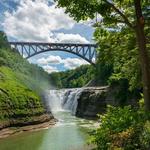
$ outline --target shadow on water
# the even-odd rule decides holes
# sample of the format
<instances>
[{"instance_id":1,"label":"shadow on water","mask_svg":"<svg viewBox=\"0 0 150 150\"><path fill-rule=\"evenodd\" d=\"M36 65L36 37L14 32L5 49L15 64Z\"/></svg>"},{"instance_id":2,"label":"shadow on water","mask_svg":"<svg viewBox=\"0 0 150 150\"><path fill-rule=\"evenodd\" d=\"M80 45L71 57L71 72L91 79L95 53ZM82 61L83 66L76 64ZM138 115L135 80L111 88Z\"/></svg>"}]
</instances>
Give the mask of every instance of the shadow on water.
<instances>
[{"instance_id":1,"label":"shadow on water","mask_svg":"<svg viewBox=\"0 0 150 150\"><path fill-rule=\"evenodd\" d=\"M16 135L0 140L0 150L38 150L40 146L47 131L45 130L40 130L42 131L32 132L26 132L25 134L25 132L18 135Z\"/></svg>"}]
</instances>

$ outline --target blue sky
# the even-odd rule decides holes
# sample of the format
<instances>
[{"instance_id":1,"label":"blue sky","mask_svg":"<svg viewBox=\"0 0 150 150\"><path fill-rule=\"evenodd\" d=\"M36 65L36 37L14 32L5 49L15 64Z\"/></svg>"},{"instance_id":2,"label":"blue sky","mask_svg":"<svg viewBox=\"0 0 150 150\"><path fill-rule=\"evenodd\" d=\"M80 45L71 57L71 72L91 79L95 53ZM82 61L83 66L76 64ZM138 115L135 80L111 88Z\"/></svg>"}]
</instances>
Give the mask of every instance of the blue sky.
<instances>
[{"instance_id":1,"label":"blue sky","mask_svg":"<svg viewBox=\"0 0 150 150\"><path fill-rule=\"evenodd\" d=\"M63 42L86 43L93 43L92 37L94 30L90 25L92 21L83 22L77 23L71 18L66 14L64 13L64 9L60 8L56 8L56 4L51 2L50 0L0 0L0 30L5 31L10 41L20 41L55 42ZM87 62L74 55L58 51L56 52L49 52L40 54L33 57L28 60L32 63L36 63L50 73L64 70L73 69L83 64L87 64Z\"/></svg>"}]
</instances>

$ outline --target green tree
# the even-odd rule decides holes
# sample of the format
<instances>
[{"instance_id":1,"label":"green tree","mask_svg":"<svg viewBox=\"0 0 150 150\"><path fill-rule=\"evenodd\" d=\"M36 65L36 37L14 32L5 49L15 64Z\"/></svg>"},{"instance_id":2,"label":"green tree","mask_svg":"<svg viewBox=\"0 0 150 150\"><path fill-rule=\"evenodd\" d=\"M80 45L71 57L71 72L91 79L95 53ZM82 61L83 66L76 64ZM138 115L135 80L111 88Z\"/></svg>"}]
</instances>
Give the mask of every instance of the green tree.
<instances>
[{"instance_id":1,"label":"green tree","mask_svg":"<svg viewBox=\"0 0 150 150\"><path fill-rule=\"evenodd\" d=\"M58 88L73 88L85 86L88 82L92 80L94 75L94 70L93 66L87 65L83 65L77 68L72 70L68 70L63 72L52 73L50 74L50 78L52 82L52 84L56 86Z\"/></svg>"},{"instance_id":2,"label":"green tree","mask_svg":"<svg viewBox=\"0 0 150 150\"><path fill-rule=\"evenodd\" d=\"M139 67L139 58L137 52L135 36L132 31L126 28L122 28L120 32L112 31L107 31L106 29L98 28L97 28L94 34L95 39L96 41L100 46L97 50L100 56L98 57L97 62L97 69L98 67L97 71L96 69L97 79L99 75L101 77L99 78L108 84L108 82L111 83L114 81L118 81L123 79L128 80L130 88L130 90L132 90L137 89L135 88L141 89L141 75Z\"/></svg>"},{"instance_id":3,"label":"green tree","mask_svg":"<svg viewBox=\"0 0 150 150\"><path fill-rule=\"evenodd\" d=\"M145 103L145 109L149 111L150 111L150 69L149 71L150 66L148 52L146 36L145 31L148 27L149 22L150 24L149 13L149 7L150 1L146 0L140 1L142 0L111 0L113 1L105 0L54 0L58 2L58 6L61 7L65 7L66 14L67 13L69 13L71 17L78 21L83 20L85 20L89 18L93 19L95 16L95 14L99 14L102 16L102 20L95 25L98 26L102 26L108 28L114 28L118 30L119 30L120 26L126 26L131 29L136 36L137 41L138 53L140 60L142 75L143 90Z\"/></svg>"}]
</instances>

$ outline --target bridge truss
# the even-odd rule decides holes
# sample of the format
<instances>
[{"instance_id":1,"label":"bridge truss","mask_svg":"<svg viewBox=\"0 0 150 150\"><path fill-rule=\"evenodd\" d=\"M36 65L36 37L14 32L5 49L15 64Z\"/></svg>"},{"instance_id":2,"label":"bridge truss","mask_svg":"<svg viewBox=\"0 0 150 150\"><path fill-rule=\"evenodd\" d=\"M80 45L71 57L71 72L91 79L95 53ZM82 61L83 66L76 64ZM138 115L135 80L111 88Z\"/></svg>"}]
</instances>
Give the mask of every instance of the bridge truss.
<instances>
[{"instance_id":1,"label":"bridge truss","mask_svg":"<svg viewBox=\"0 0 150 150\"><path fill-rule=\"evenodd\" d=\"M19 52L23 57L28 59L29 58L41 53L49 51L62 51L71 53L76 55L82 58L93 65L95 65L96 57L97 57L96 52L96 44L83 44L65 43L48 43L30 42L9 42L9 44Z\"/></svg>"}]
</instances>

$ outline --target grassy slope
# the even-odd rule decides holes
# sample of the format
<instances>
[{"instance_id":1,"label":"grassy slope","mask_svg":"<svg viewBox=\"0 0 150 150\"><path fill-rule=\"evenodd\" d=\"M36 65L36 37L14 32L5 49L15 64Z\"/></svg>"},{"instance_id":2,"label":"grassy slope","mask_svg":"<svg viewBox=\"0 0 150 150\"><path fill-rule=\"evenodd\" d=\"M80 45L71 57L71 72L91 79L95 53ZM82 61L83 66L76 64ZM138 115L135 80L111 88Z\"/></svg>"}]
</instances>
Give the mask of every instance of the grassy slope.
<instances>
[{"instance_id":1,"label":"grassy slope","mask_svg":"<svg viewBox=\"0 0 150 150\"><path fill-rule=\"evenodd\" d=\"M34 115L38 113L42 113L44 110L41 103L40 104L40 99L38 95L34 93L26 86L19 82L18 82L16 74L10 69L6 67L0 67L0 107L1 111L0 112L1 113L0 117L1 119L10 118L14 118L18 116L30 116Z\"/></svg>"},{"instance_id":2,"label":"grassy slope","mask_svg":"<svg viewBox=\"0 0 150 150\"><path fill-rule=\"evenodd\" d=\"M16 124L25 124L28 122L34 122L34 118L41 115L46 114L46 111L41 100L40 95L41 94L43 89L48 86L48 73L44 72L42 68L36 66L29 63L24 59L16 52L10 48L7 42L7 40L4 34L0 32L0 128ZM46 120L49 118L45 118Z\"/></svg>"}]
</instances>

